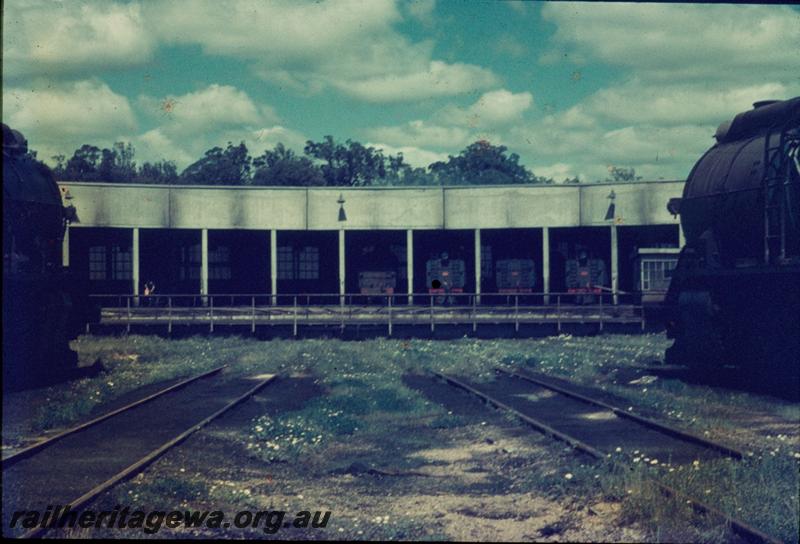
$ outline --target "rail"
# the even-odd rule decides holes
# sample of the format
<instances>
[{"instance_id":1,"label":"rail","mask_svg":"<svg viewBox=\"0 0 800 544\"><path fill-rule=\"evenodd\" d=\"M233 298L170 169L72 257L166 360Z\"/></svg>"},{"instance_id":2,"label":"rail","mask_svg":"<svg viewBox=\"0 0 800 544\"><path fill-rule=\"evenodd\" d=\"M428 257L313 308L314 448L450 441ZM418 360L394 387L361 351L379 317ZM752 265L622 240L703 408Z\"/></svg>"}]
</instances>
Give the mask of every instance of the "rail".
<instances>
[{"instance_id":1,"label":"rail","mask_svg":"<svg viewBox=\"0 0 800 544\"><path fill-rule=\"evenodd\" d=\"M218 326L249 327L252 333L260 326L289 325L297 336L299 326L318 325L337 326L343 330L348 326L359 325L385 326L390 337L396 326L412 325L429 327L432 332L440 325L471 325L474 332L480 324L512 325L517 332L523 324L553 324L560 333L565 324L595 324L601 332L606 325L618 323L640 326L644 331L646 322L640 294L598 291L589 293L418 293L412 295L315 293L281 294L207 294L89 295L101 308L101 325L120 325L130 331L132 326L163 325L171 333L177 325L207 326L211 333Z\"/></svg>"}]
</instances>

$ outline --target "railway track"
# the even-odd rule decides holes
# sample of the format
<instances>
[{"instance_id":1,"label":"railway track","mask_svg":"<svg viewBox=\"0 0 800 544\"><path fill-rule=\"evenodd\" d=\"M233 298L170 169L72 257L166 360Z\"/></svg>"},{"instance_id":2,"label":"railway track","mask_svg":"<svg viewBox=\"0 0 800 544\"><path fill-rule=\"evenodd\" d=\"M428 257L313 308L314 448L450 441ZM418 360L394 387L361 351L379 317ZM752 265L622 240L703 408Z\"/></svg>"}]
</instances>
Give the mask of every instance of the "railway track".
<instances>
[{"instance_id":1,"label":"railway track","mask_svg":"<svg viewBox=\"0 0 800 544\"><path fill-rule=\"evenodd\" d=\"M165 453L275 380L277 375L264 375L245 377L228 377L223 366L180 382L104 415L21 450L3 460L3 514L4 534L23 538L38 537L55 527L55 519L46 525L28 529L10 528L11 517L15 511L46 511L48 506L70 506L72 511L79 510L108 489L140 472Z\"/></svg>"},{"instance_id":2,"label":"railway track","mask_svg":"<svg viewBox=\"0 0 800 544\"><path fill-rule=\"evenodd\" d=\"M493 383L472 384L465 380L437 372L433 373L436 377L453 386L479 398L487 404L511 414L547 436L566 443L579 452L598 460L613 458L627 458L630 468L644 458L651 464L674 465L723 456L740 459L746 454L728 446L632 413L569 387L526 372L497 369L497 378ZM774 543L781 542L752 526L692 497L688 496L653 478L653 483L663 495L684 500L698 513L711 515L725 522L736 535L749 542Z\"/></svg>"}]
</instances>

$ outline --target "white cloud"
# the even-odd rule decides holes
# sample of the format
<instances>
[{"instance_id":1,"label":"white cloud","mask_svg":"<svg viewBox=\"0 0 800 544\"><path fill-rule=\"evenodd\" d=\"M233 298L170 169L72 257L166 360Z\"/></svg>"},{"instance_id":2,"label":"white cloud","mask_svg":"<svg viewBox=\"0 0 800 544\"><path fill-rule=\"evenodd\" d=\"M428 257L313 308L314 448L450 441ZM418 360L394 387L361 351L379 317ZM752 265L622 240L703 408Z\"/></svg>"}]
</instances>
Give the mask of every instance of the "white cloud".
<instances>
[{"instance_id":1,"label":"white cloud","mask_svg":"<svg viewBox=\"0 0 800 544\"><path fill-rule=\"evenodd\" d=\"M135 130L136 121L127 98L114 92L104 83L92 80L65 84L61 86L23 87L3 88L3 118L10 126L25 133L29 140L44 139L49 141L60 138L77 137L106 137Z\"/></svg>"},{"instance_id":2,"label":"white cloud","mask_svg":"<svg viewBox=\"0 0 800 544\"><path fill-rule=\"evenodd\" d=\"M394 146L408 146L413 145L440 148L452 148L466 145L470 140L470 131L462 127L449 127L431 124L421 120L414 120L399 126L387 126L371 128L366 131L370 138Z\"/></svg>"},{"instance_id":3,"label":"white cloud","mask_svg":"<svg viewBox=\"0 0 800 544\"><path fill-rule=\"evenodd\" d=\"M504 89L484 93L477 101L466 109L451 106L445 108L437 115L438 119L451 124L473 127L486 127L500 125L519 120L520 116L533 104L533 96L529 91L516 94Z\"/></svg>"},{"instance_id":4,"label":"white cloud","mask_svg":"<svg viewBox=\"0 0 800 544\"><path fill-rule=\"evenodd\" d=\"M139 96L138 104L161 122L158 127L136 138L137 157L141 155L143 160L173 159L181 169L202 157L204 152L215 146L225 147L229 141L235 145L243 141L253 157L280 142L301 154L306 139L302 134L281 125L271 106L257 103L244 91L228 85L212 84L198 91L159 99L151 96ZM138 152L141 145L142 153Z\"/></svg>"},{"instance_id":5,"label":"white cloud","mask_svg":"<svg viewBox=\"0 0 800 544\"><path fill-rule=\"evenodd\" d=\"M433 15L436 5L436 0L407 0L403 5L410 15L414 18L425 24L429 25L433 23Z\"/></svg>"},{"instance_id":6,"label":"white cloud","mask_svg":"<svg viewBox=\"0 0 800 544\"><path fill-rule=\"evenodd\" d=\"M573 166L569 164L560 162L548 165L539 166L532 170L535 175L541 177L550 178L554 180L555 182L560 183L565 179L574 177L575 175Z\"/></svg>"},{"instance_id":7,"label":"white cloud","mask_svg":"<svg viewBox=\"0 0 800 544\"><path fill-rule=\"evenodd\" d=\"M146 132L134 138L133 143L135 150L137 163L142 164L146 162L172 161L181 169L201 157L190 153L180 145L164 133L161 129L157 128Z\"/></svg>"},{"instance_id":8,"label":"white cloud","mask_svg":"<svg viewBox=\"0 0 800 544\"><path fill-rule=\"evenodd\" d=\"M633 167L642 177L684 179L692 165L713 142L714 125L698 125L690 124L666 126L647 124L638 124L634 126L608 127L597 123L574 127L562 121L572 114L565 112L549 116L529 125L513 127L509 132L511 140L518 143L523 162L536 174L554 177L559 181L565 177L579 176L583 181L603 180L607 175L608 166Z\"/></svg>"},{"instance_id":9,"label":"white cloud","mask_svg":"<svg viewBox=\"0 0 800 544\"><path fill-rule=\"evenodd\" d=\"M3 44L4 76L9 77L39 75L51 76L68 73L82 73L91 69L127 66L144 63L151 58L155 47L155 40L144 23L140 6L136 4L57 2L5 2L4 7Z\"/></svg>"},{"instance_id":10,"label":"white cloud","mask_svg":"<svg viewBox=\"0 0 800 544\"><path fill-rule=\"evenodd\" d=\"M521 154L537 174L552 168L559 174L580 175L584 180L604 179L608 166L635 167L638 175L648 178L684 179L696 159L713 143L712 136L717 125L752 107L755 100L789 98L800 92L800 54L800 11L784 6L544 3L542 17L558 27L549 50L540 56L540 62L601 63L623 69L616 83L599 89L565 111L550 115L528 125L513 127L509 133L527 148Z\"/></svg>"},{"instance_id":11,"label":"white cloud","mask_svg":"<svg viewBox=\"0 0 800 544\"><path fill-rule=\"evenodd\" d=\"M496 76L489 70L473 65L459 63L449 64L439 61L431 61L427 69L409 73L392 73L359 81L337 80L333 82L336 87L358 98L374 102L408 101L440 96L451 96L489 87L497 82Z\"/></svg>"},{"instance_id":12,"label":"white cloud","mask_svg":"<svg viewBox=\"0 0 800 544\"><path fill-rule=\"evenodd\" d=\"M167 43L198 44L209 54L229 56L250 61L256 74L265 79L293 89L314 93L332 87L356 97L375 102L416 100L422 98L452 95L490 87L497 79L489 69L467 64L449 64L432 58L433 44L430 40L412 42L393 27L405 18L393 0L346 0L322 3L264 2L247 0L211 1L191 1L145 4L146 18L158 36ZM404 5L411 17L431 17L432 2Z\"/></svg>"},{"instance_id":13,"label":"white cloud","mask_svg":"<svg viewBox=\"0 0 800 544\"><path fill-rule=\"evenodd\" d=\"M765 99L788 99L800 90L800 85L787 86L778 82L766 82L749 86L722 87L706 84L645 84L638 80L632 80L622 85L599 90L577 107L579 111L609 121L625 123L654 123L666 125L693 123L719 123L734 114L751 108L754 102Z\"/></svg>"},{"instance_id":14,"label":"white cloud","mask_svg":"<svg viewBox=\"0 0 800 544\"><path fill-rule=\"evenodd\" d=\"M365 130L371 139L396 147L418 147L433 148L454 153L471 143L480 140L486 140L496 144L501 144L505 138L496 129L515 121L519 121L520 117L533 103L532 93L526 92L516 94L504 89L500 89L484 93L476 102L465 108L448 105L431 115L432 122L420 119L414 120L400 125L375 127Z\"/></svg>"},{"instance_id":15,"label":"white cloud","mask_svg":"<svg viewBox=\"0 0 800 544\"><path fill-rule=\"evenodd\" d=\"M342 0L335 2L305 2L242 0L174 0L167 3L145 4L147 18L163 41L186 44L200 44L207 53L257 58L264 54L295 60L314 60L319 54L330 61L337 52L337 48L343 46L353 48L364 42L347 43L360 34L370 35L392 30L390 25L402 19L394 1L388 0Z\"/></svg>"},{"instance_id":16,"label":"white cloud","mask_svg":"<svg viewBox=\"0 0 800 544\"><path fill-rule=\"evenodd\" d=\"M657 80L753 81L754 77L784 80L795 79L800 70L800 12L787 6L701 5L673 4L610 4L553 2L544 4L541 11L544 19L557 25L553 48L543 56L542 60L583 58L635 69L638 77Z\"/></svg>"},{"instance_id":17,"label":"white cloud","mask_svg":"<svg viewBox=\"0 0 800 544\"><path fill-rule=\"evenodd\" d=\"M528 48L517 38L511 34L501 34L491 45L492 49L498 54L504 56L510 56L516 58L523 58L528 52Z\"/></svg>"},{"instance_id":18,"label":"white cloud","mask_svg":"<svg viewBox=\"0 0 800 544\"><path fill-rule=\"evenodd\" d=\"M277 143L281 143L301 155L307 138L301 133L279 125L255 128L248 126L230 126L222 130L208 131L192 134L187 133L174 126L165 125L132 138L136 153L137 162L168 160L174 161L179 171L203 157L205 152L214 147L225 148L229 142L236 146L243 141L252 157L257 157L267 149L272 149Z\"/></svg>"},{"instance_id":19,"label":"white cloud","mask_svg":"<svg viewBox=\"0 0 800 544\"><path fill-rule=\"evenodd\" d=\"M257 106L245 92L228 85L212 84L203 89L178 96L168 96L162 99L146 96L139 97L140 104L152 114L158 113L167 119L169 124L184 132L203 130L214 130L231 125L258 125L267 120L276 121L274 112L270 106Z\"/></svg>"},{"instance_id":20,"label":"white cloud","mask_svg":"<svg viewBox=\"0 0 800 544\"><path fill-rule=\"evenodd\" d=\"M445 153L441 153L428 150L414 146L395 146L379 143L367 143L366 146L382 150L385 155L396 155L401 152L404 158L404 162L414 167L420 167L425 168L432 163L440 161L446 161L449 156Z\"/></svg>"},{"instance_id":21,"label":"white cloud","mask_svg":"<svg viewBox=\"0 0 800 544\"><path fill-rule=\"evenodd\" d=\"M87 140L107 139L112 140L136 130L137 124L127 98L112 91L106 84L92 80L39 88L12 87L3 89L3 120L11 127L22 132L28 140L31 147L39 151L41 157L48 159L53 154L70 152Z\"/></svg>"}]
</instances>

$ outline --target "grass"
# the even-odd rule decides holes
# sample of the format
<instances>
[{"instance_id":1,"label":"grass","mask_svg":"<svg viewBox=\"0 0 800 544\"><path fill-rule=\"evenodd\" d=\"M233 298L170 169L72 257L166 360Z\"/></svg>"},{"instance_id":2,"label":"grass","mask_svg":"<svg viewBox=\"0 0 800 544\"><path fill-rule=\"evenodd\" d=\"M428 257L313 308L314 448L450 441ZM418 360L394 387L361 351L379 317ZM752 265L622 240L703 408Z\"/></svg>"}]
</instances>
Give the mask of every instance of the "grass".
<instances>
[{"instance_id":1,"label":"grass","mask_svg":"<svg viewBox=\"0 0 800 544\"><path fill-rule=\"evenodd\" d=\"M668 343L662 335L579 337L564 336L525 340L485 340L465 339L446 341L378 339L360 342L317 340L259 342L253 339L208 337L168 340L155 337L81 337L74 345L85 363L101 357L109 370L103 375L43 390L46 402L39 406L32 428L40 430L77 421L99 405L143 385L203 371L227 362L238 373L313 373L327 391L325 396L312 399L302 410L255 418L244 436L251 454L267 462L295 462L313 454L321 455L333 443L368 437L392 436L392 421L403 417L420 421L432 428L456 428L468 422L468 418L451 414L403 384L404 373L437 371L468 376L475 381L491 380L494 366L520 366L595 386L626 400L639 411L649 412L700 430L724 429L738 432L732 415L753 409L792 421L800 419L798 405L743 393L735 393L663 378L647 384L631 384L620 378L620 368L647 364L661 357ZM637 466L634 470L622 469L616 459L599 465L571 463L561 472L538 466L525 467L528 488L548 491L555 497L598 497L622 503L624 515L644 525L655 540L724 541L727 534L719 522L696 517L681 500L666 500L645 479L655 473L665 482L779 538L795 540L798 530L798 447L779 434L746 462L718 461L680 468ZM185 500L206 492L216 498L244 502L235 489L184 489L185 482L164 482L163 488L139 490L140 497L169 496L176 488ZM402 538L406 529L390 528L364 536Z\"/></svg>"},{"instance_id":2,"label":"grass","mask_svg":"<svg viewBox=\"0 0 800 544\"><path fill-rule=\"evenodd\" d=\"M128 337L107 337L85 336L73 342L73 348L77 350L83 365L100 358L107 370L99 375L41 389L13 394L15 402L30 405L32 413L29 422L20 432L30 435L38 434L46 430L72 424L87 417L97 407L145 385L200 373L220 365L247 348L238 339L212 339L196 338L175 342L155 337L132 336ZM4 431L4 439L9 438Z\"/></svg>"},{"instance_id":3,"label":"grass","mask_svg":"<svg viewBox=\"0 0 800 544\"><path fill-rule=\"evenodd\" d=\"M648 384L632 384L620 377L620 371L628 367L644 365L663 358L663 354L670 343L662 334L632 336L574 337L566 335L553 339L546 339L544 344L535 347L524 355L518 353L507 357L502 361L507 365L524 367L544 373L563 377L584 385L596 387L627 400L640 411L646 411L701 430L720 427L732 430L738 430L738 425L730 417L743 409L756 409L789 421L800 421L800 405L752 394L687 383L681 380L659 378Z\"/></svg>"}]
</instances>

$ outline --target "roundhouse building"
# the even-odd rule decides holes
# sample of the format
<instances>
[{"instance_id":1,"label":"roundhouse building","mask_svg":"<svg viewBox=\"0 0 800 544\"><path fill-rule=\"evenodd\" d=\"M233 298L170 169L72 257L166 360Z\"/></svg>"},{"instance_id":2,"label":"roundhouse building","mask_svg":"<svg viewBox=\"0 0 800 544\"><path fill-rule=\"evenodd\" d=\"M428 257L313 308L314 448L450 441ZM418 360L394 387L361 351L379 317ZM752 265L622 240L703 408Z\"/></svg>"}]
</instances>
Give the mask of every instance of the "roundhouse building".
<instances>
[{"instance_id":1,"label":"roundhouse building","mask_svg":"<svg viewBox=\"0 0 800 544\"><path fill-rule=\"evenodd\" d=\"M293 188L222 186L169 186L132 184L65 182L59 184L66 203L75 206L77 217L64 241L63 263L89 279L92 294L142 294L146 283L152 282L159 294L270 294L273 302L283 295L302 293L359 294L360 280L376 270L393 272L393 293L412 303L414 294L429 293L427 262L441 258L464 261L463 293L498 293L498 262L513 259L533 261L532 292L555 293L567 290L565 263L582 253L606 263L604 284L612 293L645 292L662 284L681 241L679 221L666 210L668 199L681 196L683 181L657 181L569 185L329 188Z\"/></svg>"}]
</instances>

